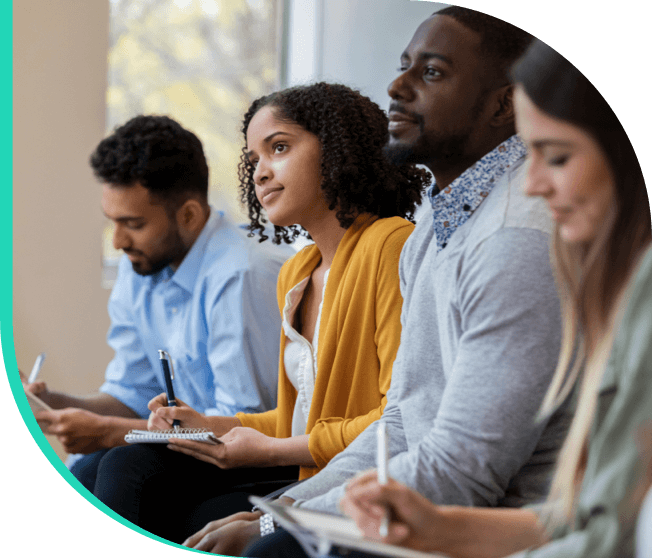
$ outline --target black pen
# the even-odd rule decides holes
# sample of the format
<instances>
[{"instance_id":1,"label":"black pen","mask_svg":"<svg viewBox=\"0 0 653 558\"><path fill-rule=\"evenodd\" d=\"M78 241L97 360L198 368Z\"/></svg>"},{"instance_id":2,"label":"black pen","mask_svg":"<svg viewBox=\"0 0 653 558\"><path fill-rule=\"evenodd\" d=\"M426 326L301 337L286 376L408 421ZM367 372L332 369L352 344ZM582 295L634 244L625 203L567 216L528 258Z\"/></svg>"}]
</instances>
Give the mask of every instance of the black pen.
<instances>
[{"instance_id":1,"label":"black pen","mask_svg":"<svg viewBox=\"0 0 653 558\"><path fill-rule=\"evenodd\" d=\"M174 377L174 368L172 368L172 372L171 374L172 360L169 354L163 350L158 350L165 381L167 397L167 406L174 407L177 405L173 389L172 380ZM174 419L172 425L175 430L179 430L180 422L178 419Z\"/></svg>"}]
</instances>

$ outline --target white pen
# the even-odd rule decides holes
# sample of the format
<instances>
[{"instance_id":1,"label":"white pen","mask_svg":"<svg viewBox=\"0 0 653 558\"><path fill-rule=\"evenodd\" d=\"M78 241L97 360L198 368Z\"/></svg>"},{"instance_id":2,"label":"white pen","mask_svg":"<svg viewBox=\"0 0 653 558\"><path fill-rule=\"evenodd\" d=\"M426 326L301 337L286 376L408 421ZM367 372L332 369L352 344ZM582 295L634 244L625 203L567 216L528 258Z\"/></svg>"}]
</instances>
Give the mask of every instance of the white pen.
<instances>
[{"instance_id":1,"label":"white pen","mask_svg":"<svg viewBox=\"0 0 653 558\"><path fill-rule=\"evenodd\" d=\"M30 384L36 381L37 378L42 366L46 356L46 353L42 352L42 353L38 355L35 362L31 372L28 378L28 383Z\"/></svg>"},{"instance_id":2,"label":"white pen","mask_svg":"<svg viewBox=\"0 0 653 558\"><path fill-rule=\"evenodd\" d=\"M380 485L385 485L388 481L388 437L385 422L381 421L378 422L377 433L377 479ZM389 528L389 510L385 510L380 526L379 531L380 536L384 538L388 536Z\"/></svg>"}]
</instances>

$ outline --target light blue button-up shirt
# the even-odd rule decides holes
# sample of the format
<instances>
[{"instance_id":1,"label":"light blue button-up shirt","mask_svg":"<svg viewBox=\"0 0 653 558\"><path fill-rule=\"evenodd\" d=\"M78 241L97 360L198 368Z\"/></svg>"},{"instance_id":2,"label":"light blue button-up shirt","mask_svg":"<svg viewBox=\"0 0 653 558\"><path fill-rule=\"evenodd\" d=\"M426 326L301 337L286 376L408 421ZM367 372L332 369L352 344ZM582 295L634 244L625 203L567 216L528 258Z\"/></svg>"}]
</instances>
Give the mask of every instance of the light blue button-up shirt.
<instances>
[{"instance_id":1,"label":"light blue button-up shirt","mask_svg":"<svg viewBox=\"0 0 653 558\"><path fill-rule=\"evenodd\" d=\"M111 323L107 339L116 354L106 369L105 382L99 390L116 398L144 418L150 415L146 405L150 399L166 390L158 355L158 349L166 350L172 357L175 375L173 384L176 397L203 414L229 416L239 412L260 412L276 407L281 320L276 297L276 284L279 268L292 251L246 237L246 233L228 220L223 214L212 209L205 227L176 271L168 267L151 276L141 276L135 273L126 255L121 261L117 280L108 304Z\"/></svg>"}]
</instances>

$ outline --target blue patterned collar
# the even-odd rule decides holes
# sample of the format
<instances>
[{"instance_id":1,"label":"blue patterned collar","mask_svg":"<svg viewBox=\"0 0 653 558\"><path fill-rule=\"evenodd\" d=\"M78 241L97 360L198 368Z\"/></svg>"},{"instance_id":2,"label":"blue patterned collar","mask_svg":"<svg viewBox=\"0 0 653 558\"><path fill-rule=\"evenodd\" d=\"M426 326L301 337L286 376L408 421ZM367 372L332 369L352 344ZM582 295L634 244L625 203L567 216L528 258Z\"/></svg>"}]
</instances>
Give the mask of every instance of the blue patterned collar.
<instances>
[{"instance_id":1,"label":"blue patterned collar","mask_svg":"<svg viewBox=\"0 0 653 558\"><path fill-rule=\"evenodd\" d=\"M447 187L439 192L435 184L428 193L433 211L433 223L438 252L445 248L452 234L462 225L466 222L492 190L497 180L516 162L525 156L526 148L519 136L513 135L470 167Z\"/></svg>"}]
</instances>

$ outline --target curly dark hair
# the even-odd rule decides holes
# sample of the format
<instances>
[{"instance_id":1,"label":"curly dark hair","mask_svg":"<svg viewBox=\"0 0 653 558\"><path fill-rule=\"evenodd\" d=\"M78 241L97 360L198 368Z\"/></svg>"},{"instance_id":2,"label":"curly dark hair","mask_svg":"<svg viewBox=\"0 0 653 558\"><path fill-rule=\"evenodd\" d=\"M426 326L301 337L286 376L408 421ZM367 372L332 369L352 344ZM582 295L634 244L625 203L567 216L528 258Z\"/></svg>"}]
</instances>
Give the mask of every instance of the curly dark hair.
<instances>
[{"instance_id":1,"label":"curly dark hair","mask_svg":"<svg viewBox=\"0 0 653 558\"><path fill-rule=\"evenodd\" d=\"M256 113L265 106L272 107L277 118L285 122L294 123L318 137L322 148L321 167L322 181L321 186L330 210L338 208L336 216L342 228L349 228L358 214L367 213L382 217L400 216L412 220L415 208L421 201L421 194L429 182L429 174L410 164L395 166L384 156L383 149L388 139L388 118L380 107L359 92L343 85L322 83L293 87L259 98L253 102L243 119L242 132L246 142L249 124ZM264 225L267 221L262 214L262 208L255 194L254 167L249 161L244 146L238 170L242 203L248 207L250 237L258 230L261 242L267 239ZM275 227L273 243L291 242L300 234L308 235L298 225L287 227Z\"/></svg>"},{"instance_id":2,"label":"curly dark hair","mask_svg":"<svg viewBox=\"0 0 653 558\"><path fill-rule=\"evenodd\" d=\"M185 129L177 122L166 116L138 115L119 127L109 136L100 142L90 157L90 163L95 175L101 182L122 187L130 187L139 183L169 208L177 207L190 197L196 197L205 203L208 195L208 179L209 173L201 142L196 135Z\"/></svg>"},{"instance_id":3,"label":"curly dark hair","mask_svg":"<svg viewBox=\"0 0 653 558\"><path fill-rule=\"evenodd\" d=\"M469 29L480 35L481 39L480 49L483 56L490 61L501 78L510 81L510 70L513 63L524 54L533 39L532 35L511 24L487 14L459 6L449 6L434 13L433 15L445 15L452 18Z\"/></svg>"}]
</instances>

